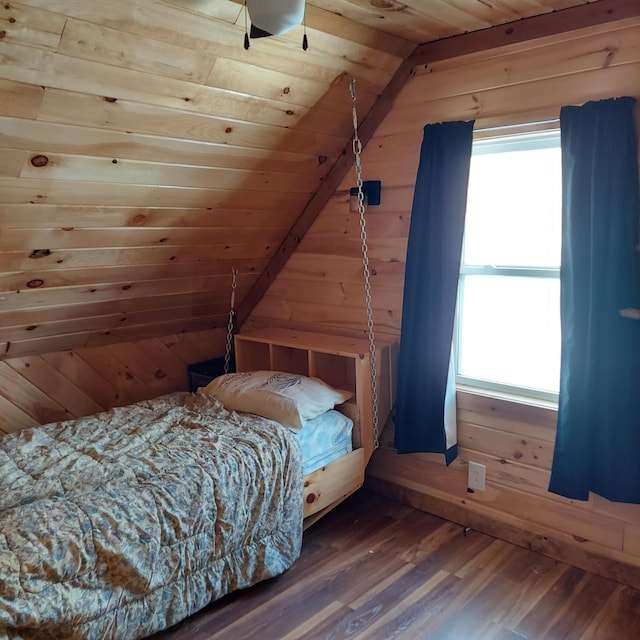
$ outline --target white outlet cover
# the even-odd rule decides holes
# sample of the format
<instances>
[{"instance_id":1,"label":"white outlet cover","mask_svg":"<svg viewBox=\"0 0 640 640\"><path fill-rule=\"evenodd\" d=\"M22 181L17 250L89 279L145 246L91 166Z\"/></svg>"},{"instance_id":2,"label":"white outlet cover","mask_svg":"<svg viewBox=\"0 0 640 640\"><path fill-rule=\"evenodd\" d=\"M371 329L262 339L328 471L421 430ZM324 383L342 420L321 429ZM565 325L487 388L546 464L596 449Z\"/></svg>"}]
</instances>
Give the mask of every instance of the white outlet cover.
<instances>
[{"instance_id":1,"label":"white outlet cover","mask_svg":"<svg viewBox=\"0 0 640 640\"><path fill-rule=\"evenodd\" d=\"M468 462L468 488L479 491L485 491L486 485L486 466L475 462Z\"/></svg>"}]
</instances>

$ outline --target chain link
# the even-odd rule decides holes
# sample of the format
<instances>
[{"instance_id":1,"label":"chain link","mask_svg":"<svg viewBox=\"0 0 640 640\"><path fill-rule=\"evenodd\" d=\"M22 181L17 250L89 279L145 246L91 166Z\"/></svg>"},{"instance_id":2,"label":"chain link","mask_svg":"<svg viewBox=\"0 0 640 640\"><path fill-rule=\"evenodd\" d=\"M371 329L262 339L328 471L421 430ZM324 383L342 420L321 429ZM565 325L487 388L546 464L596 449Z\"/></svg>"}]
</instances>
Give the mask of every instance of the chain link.
<instances>
[{"instance_id":1,"label":"chain link","mask_svg":"<svg viewBox=\"0 0 640 640\"><path fill-rule=\"evenodd\" d=\"M229 318L227 328L227 336L225 356L224 369L225 374L229 373L231 355L233 335L235 296L237 285L237 279L238 271L234 268L232 268L232 286L230 307Z\"/></svg>"},{"instance_id":2,"label":"chain link","mask_svg":"<svg viewBox=\"0 0 640 640\"><path fill-rule=\"evenodd\" d=\"M373 432L373 449L377 449L379 445L379 425L377 379L377 362L374 329L368 251L362 173L361 157L362 147L358 132L358 122L356 104L355 78L350 79L350 90L352 102L352 110L354 134L352 147L355 158L355 163L358 193L358 208L362 250L365 299L370 357L370 372Z\"/></svg>"}]
</instances>

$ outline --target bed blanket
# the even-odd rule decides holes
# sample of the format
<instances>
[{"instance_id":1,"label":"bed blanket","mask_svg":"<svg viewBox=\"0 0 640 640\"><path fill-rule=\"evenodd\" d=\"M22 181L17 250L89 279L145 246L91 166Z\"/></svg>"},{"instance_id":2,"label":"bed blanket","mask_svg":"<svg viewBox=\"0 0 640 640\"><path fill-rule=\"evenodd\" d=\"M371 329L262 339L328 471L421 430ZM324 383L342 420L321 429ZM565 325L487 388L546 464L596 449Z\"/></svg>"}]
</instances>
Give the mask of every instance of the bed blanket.
<instances>
[{"instance_id":1,"label":"bed blanket","mask_svg":"<svg viewBox=\"0 0 640 640\"><path fill-rule=\"evenodd\" d=\"M215 398L203 394L177 393L84 418L26 430L0 439L0 638L33 640L46 639L131 639L143 637L175 623L227 593L282 573L299 557L302 538L302 463L300 449L293 432L272 421L227 411Z\"/></svg>"}]
</instances>

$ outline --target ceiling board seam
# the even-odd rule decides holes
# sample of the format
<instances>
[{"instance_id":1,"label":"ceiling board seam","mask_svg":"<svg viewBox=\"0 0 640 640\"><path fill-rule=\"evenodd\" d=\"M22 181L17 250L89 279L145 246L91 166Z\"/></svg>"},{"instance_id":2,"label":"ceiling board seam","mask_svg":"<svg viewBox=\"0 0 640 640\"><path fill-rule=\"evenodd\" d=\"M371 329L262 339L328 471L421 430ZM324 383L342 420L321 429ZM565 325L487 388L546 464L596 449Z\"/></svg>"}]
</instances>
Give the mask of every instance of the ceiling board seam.
<instances>
[{"instance_id":1,"label":"ceiling board seam","mask_svg":"<svg viewBox=\"0 0 640 640\"><path fill-rule=\"evenodd\" d=\"M416 66L449 58L538 39L548 36L569 32L604 23L613 22L640 15L640 2L636 0L598 0L592 2L513 21L497 26L421 44L407 59Z\"/></svg>"}]
</instances>

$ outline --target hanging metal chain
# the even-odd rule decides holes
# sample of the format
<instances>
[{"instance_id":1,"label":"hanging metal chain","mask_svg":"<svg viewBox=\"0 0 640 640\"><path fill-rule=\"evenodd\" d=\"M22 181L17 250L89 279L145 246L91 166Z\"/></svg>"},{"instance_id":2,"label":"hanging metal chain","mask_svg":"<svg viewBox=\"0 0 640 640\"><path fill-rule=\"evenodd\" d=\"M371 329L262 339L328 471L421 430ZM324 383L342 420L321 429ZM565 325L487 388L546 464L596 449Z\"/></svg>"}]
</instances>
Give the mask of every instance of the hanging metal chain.
<instances>
[{"instance_id":1,"label":"hanging metal chain","mask_svg":"<svg viewBox=\"0 0 640 640\"><path fill-rule=\"evenodd\" d=\"M365 298L370 357L370 369L371 391L373 434L373 445L375 451L379 445L379 425L377 379L377 362L374 331L368 251L366 227L361 158L362 146L358 132L358 121L356 105L355 77L350 79L350 91L352 103L352 110L354 134L353 143L358 193L357 194L361 236Z\"/></svg>"},{"instance_id":2,"label":"hanging metal chain","mask_svg":"<svg viewBox=\"0 0 640 640\"><path fill-rule=\"evenodd\" d=\"M227 338L225 355L224 370L225 374L229 373L232 346L234 317L235 311L234 309L235 305L235 296L237 285L237 279L238 271L234 268L232 268L232 287L230 307L229 318L227 328Z\"/></svg>"}]
</instances>

